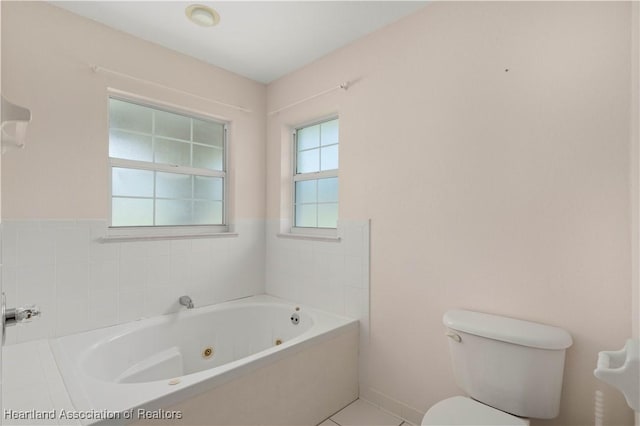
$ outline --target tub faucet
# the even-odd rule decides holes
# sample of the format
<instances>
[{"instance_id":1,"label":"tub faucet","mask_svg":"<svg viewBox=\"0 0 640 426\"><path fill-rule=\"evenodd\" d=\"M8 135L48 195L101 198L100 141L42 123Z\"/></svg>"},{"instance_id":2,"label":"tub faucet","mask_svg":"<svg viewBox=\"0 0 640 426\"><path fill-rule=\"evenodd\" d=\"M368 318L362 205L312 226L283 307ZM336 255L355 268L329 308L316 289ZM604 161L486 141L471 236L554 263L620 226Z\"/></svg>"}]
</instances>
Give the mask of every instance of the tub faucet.
<instances>
[{"instance_id":1,"label":"tub faucet","mask_svg":"<svg viewBox=\"0 0 640 426\"><path fill-rule=\"evenodd\" d=\"M180 305L186 306L188 310L194 308L194 305L191 298L189 296L185 295L180 297L179 300Z\"/></svg>"}]
</instances>

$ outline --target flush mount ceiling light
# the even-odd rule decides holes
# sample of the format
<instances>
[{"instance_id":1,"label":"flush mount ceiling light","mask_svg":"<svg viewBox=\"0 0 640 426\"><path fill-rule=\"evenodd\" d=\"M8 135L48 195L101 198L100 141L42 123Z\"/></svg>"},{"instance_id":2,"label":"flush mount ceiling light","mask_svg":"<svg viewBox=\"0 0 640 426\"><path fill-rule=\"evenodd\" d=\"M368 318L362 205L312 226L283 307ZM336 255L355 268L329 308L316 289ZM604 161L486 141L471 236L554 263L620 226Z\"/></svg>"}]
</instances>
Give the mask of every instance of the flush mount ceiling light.
<instances>
[{"instance_id":1,"label":"flush mount ceiling light","mask_svg":"<svg viewBox=\"0 0 640 426\"><path fill-rule=\"evenodd\" d=\"M192 4L186 8L185 13L189 20L196 24L200 26L209 27L217 25L219 23L220 17L218 13L214 9L207 6L196 4Z\"/></svg>"}]
</instances>

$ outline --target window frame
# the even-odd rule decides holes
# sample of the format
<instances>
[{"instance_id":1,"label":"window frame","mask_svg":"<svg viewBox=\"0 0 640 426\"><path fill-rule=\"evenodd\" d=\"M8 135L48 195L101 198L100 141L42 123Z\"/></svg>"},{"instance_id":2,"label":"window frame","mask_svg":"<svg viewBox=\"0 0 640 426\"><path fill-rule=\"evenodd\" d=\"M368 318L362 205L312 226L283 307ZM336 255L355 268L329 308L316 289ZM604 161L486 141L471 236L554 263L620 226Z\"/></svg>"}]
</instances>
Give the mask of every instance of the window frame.
<instances>
[{"instance_id":1,"label":"window frame","mask_svg":"<svg viewBox=\"0 0 640 426\"><path fill-rule=\"evenodd\" d=\"M144 161L123 159L111 157L107 152L108 174L108 220L104 240L111 240L144 238L183 238L196 237L237 235L230 232L229 219L229 133L230 121L222 118L183 107L113 90L109 90L107 94L107 148L110 142L110 100L114 99L165 112L182 115L191 118L214 122L223 126L223 142L222 171ZM218 177L223 179L222 192L222 224L155 225L119 226L113 226L113 167L171 173L184 174L196 176Z\"/></svg>"},{"instance_id":2,"label":"window frame","mask_svg":"<svg viewBox=\"0 0 640 426\"><path fill-rule=\"evenodd\" d=\"M339 115L335 114L298 125L292 127L292 142L290 146L292 147L291 166L291 184L290 188L291 194L290 206L291 222L290 233L298 235L336 237L338 232L339 220L339 215L335 228L319 227L306 227L296 226L296 183L301 181L325 179L326 178L335 178L339 180L339 175L340 165L335 169L315 172L297 173L298 141L298 131L305 128L310 127L334 120L340 120ZM340 136L337 144L339 153L340 150ZM338 134L340 134L340 124L338 124ZM338 210L340 204L338 194Z\"/></svg>"}]
</instances>

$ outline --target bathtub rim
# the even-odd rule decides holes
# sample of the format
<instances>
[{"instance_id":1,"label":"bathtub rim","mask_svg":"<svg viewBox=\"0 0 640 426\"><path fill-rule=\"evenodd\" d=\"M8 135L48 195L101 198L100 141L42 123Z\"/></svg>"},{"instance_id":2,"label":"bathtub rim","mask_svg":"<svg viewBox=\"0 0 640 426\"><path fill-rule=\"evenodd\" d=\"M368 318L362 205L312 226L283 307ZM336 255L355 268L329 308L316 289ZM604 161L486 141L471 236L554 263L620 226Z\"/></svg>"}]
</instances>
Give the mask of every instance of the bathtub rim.
<instances>
[{"instance_id":1,"label":"bathtub rim","mask_svg":"<svg viewBox=\"0 0 640 426\"><path fill-rule=\"evenodd\" d=\"M151 329L158 326L168 325L176 321L186 320L213 312L222 312L231 310L275 305L290 313L294 308L284 303L275 303L271 301L248 300L257 296L249 296L239 299L234 299L233 301L165 314L120 324L121 328L116 330L117 325L103 328L105 333L109 330L116 331L94 341L92 345L84 350L82 355L78 357L79 369L81 373L85 371L87 360L87 353L109 344L110 342L118 340L143 329ZM310 327L303 326L304 330L294 337L283 341L283 345L291 345L313 329L316 323L313 313L308 313L309 308L303 308L299 305L294 305L301 308L300 312L302 319L307 318L311 325ZM158 382L158 384L165 382L171 378L136 382L118 382L106 379L87 372L86 376L101 382L125 385L129 384ZM63 337L67 337L86 334L98 334L95 329ZM248 355L247 357L258 354L271 349L278 350L274 347L270 347ZM215 367L184 374L178 377L186 377ZM244 357L230 362L231 363L246 358Z\"/></svg>"},{"instance_id":2,"label":"bathtub rim","mask_svg":"<svg viewBox=\"0 0 640 426\"><path fill-rule=\"evenodd\" d=\"M75 409L79 411L105 411L122 413L126 411L140 409L155 410L178 403L214 388L307 348L331 339L341 334L359 330L359 320L332 313L272 296L263 294L252 296L194 309L195 312L180 311L175 313L152 317L66 336L49 339L49 344L68 393ZM86 387L95 386L114 391L124 386L130 389L138 388L146 390L153 386L161 386L165 380L137 383L116 383L106 382L87 375L75 367L64 344L65 340L93 335L104 335L85 348L82 352L87 352L106 341L109 335L113 339L142 327L188 315L204 314L213 311L225 309L238 305L283 305L292 309L299 307L311 315L315 325L300 335L282 344L220 366L183 376L180 384L171 387L165 392L151 392L152 396L125 406L119 403L96 406L95 397ZM119 420L109 419L107 424L128 424L131 420ZM84 425L101 423L101 421L81 420ZM329 319L329 324L318 321L318 315L324 319Z\"/></svg>"}]
</instances>

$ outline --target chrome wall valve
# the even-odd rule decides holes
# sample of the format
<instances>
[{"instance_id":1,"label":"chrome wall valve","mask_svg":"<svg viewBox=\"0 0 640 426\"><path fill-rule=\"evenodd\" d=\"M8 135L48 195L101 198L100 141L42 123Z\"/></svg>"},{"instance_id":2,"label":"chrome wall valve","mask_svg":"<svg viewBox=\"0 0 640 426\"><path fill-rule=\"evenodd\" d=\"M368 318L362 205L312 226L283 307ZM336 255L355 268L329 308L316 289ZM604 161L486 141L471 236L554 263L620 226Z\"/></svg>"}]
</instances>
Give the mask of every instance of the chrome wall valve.
<instances>
[{"instance_id":1,"label":"chrome wall valve","mask_svg":"<svg viewBox=\"0 0 640 426\"><path fill-rule=\"evenodd\" d=\"M11 326L20 323L28 322L32 320L36 317L40 316L40 309L35 305L27 305L17 308L10 308L5 310L4 320L6 326Z\"/></svg>"},{"instance_id":2,"label":"chrome wall valve","mask_svg":"<svg viewBox=\"0 0 640 426\"><path fill-rule=\"evenodd\" d=\"M5 327L16 325L16 324L30 322L35 318L40 316L41 312L38 306L34 305L26 305L16 308L6 308L5 296L2 292L1 309L0 315L2 323L2 343L4 344L6 333Z\"/></svg>"}]
</instances>

